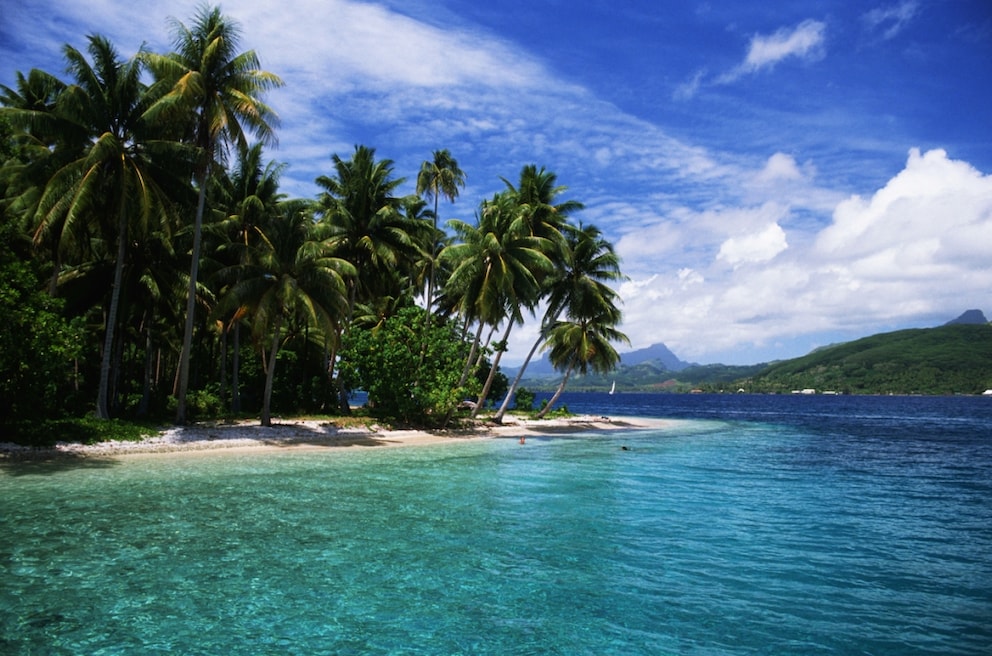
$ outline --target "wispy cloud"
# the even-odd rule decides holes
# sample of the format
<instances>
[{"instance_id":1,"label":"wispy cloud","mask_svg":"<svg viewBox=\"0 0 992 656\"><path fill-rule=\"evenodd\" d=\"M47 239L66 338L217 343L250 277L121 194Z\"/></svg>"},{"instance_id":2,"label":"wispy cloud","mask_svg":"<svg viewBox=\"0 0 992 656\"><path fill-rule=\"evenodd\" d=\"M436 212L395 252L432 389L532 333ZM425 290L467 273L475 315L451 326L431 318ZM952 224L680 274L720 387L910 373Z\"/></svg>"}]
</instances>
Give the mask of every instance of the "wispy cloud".
<instances>
[{"instance_id":1,"label":"wispy cloud","mask_svg":"<svg viewBox=\"0 0 992 656\"><path fill-rule=\"evenodd\" d=\"M897 5L876 8L869 11L862 16L863 21L870 32L881 32L883 39L892 39L902 31L915 18L919 11L919 0L907 0Z\"/></svg>"},{"instance_id":2,"label":"wispy cloud","mask_svg":"<svg viewBox=\"0 0 992 656\"><path fill-rule=\"evenodd\" d=\"M744 61L731 71L720 78L720 82L731 82L745 75L772 68L781 61L792 58L813 61L823 58L826 27L825 22L809 19L792 28L782 28L769 35L753 35Z\"/></svg>"}]
</instances>

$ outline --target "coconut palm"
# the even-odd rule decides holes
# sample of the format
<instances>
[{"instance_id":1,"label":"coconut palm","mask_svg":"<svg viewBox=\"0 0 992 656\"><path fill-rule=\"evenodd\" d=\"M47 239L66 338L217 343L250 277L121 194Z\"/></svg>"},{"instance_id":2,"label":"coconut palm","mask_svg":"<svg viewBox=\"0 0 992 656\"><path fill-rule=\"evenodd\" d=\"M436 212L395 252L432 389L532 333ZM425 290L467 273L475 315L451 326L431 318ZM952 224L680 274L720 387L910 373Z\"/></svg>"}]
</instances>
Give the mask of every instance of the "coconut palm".
<instances>
[{"instance_id":1,"label":"coconut palm","mask_svg":"<svg viewBox=\"0 0 992 656\"><path fill-rule=\"evenodd\" d=\"M217 226L231 241L225 246L234 253L238 264L246 264L253 249L264 239L266 227L280 212L280 204L286 196L279 192L280 177L287 165L271 161L263 166L263 147L260 142L245 150L239 150L236 165L229 175L214 178L218 183L218 204L224 208L227 217ZM228 333L233 333L231 373L231 411L238 414L241 408L239 379L240 361L241 312L235 311L231 317L226 317L222 325L222 341L225 347ZM222 354L222 372L226 367L226 354ZM225 387L225 379L222 373L221 388Z\"/></svg>"},{"instance_id":2,"label":"coconut palm","mask_svg":"<svg viewBox=\"0 0 992 656\"><path fill-rule=\"evenodd\" d=\"M393 177L393 161L388 159L375 160L375 149L357 145L351 158L345 161L337 155L332 156L336 176L320 176L315 182L324 189L316 202L316 213L329 227L338 255L352 263L360 273L350 284L351 303L367 302L382 294L397 295L395 273L410 274L419 251L419 240L415 237L422 229L404 213L405 198L394 194L405 179Z\"/></svg>"},{"instance_id":3,"label":"coconut palm","mask_svg":"<svg viewBox=\"0 0 992 656\"><path fill-rule=\"evenodd\" d=\"M61 270L62 252L70 240L62 240L65 212L57 213L51 217L38 217L37 210L38 203L47 183L57 171L70 162L79 158L89 139L86 129L61 117L57 110L58 100L66 87L65 83L49 73L33 68L26 77L18 71L16 88L0 86L0 117L18 129L11 140L17 145L17 157L3 162L2 179L7 214L23 218L25 232L32 233L35 246L47 249L51 252L52 271L49 294L56 294L58 275Z\"/></svg>"},{"instance_id":4,"label":"coconut palm","mask_svg":"<svg viewBox=\"0 0 992 656\"><path fill-rule=\"evenodd\" d=\"M547 338L548 331L556 324L563 313L571 317L595 316L603 307L614 307L619 299L615 290L607 286L606 282L614 282L624 279L619 267L620 261L610 242L603 238L601 231L595 226L584 226L580 223L577 227L567 223L564 227L565 246L554 273L545 286L547 308L545 313L541 332L521 366L500 407L493 419L497 422L501 421L530 361L540 346Z\"/></svg>"},{"instance_id":5,"label":"coconut palm","mask_svg":"<svg viewBox=\"0 0 992 656\"><path fill-rule=\"evenodd\" d=\"M597 314L574 320L557 322L548 332L548 342L550 346L550 360L556 369L563 372L562 380L552 397L545 406L537 415L538 420L543 418L551 409L559 399L572 373L576 371L584 375L589 369L601 373L606 373L614 369L621 358L610 342L630 343L627 336L615 328L621 317L616 308L604 306Z\"/></svg>"},{"instance_id":6,"label":"coconut palm","mask_svg":"<svg viewBox=\"0 0 992 656\"><path fill-rule=\"evenodd\" d=\"M424 229L431 227L428 223L410 217L407 213L407 199L394 193L405 180L393 177L393 161L388 159L376 160L374 148L356 146L351 158L346 160L335 154L332 158L336 175L318 177L316 183L324 189L315 204L315 212L321 223L328 229L335 254L353 265L357 274L346 280L348 287L349 310L345 322L341 325L328 357L329 367L333 367L337 346L344 331L348 329L357 303L371 304L379 297L399 297L405 293L414 274L414 264L421 255ZM341 412L348 412L347 399L340 384Z\"/></svg>"},{"instance_id":7,"label":"coconut palm","mask_svg":"<svg viewBox=\"0 0 992 656\"><path fill-rule=\"evenodd\" d=\"M513 229L515 204L511 195L503 193L484 203L474 226L459 220L448 221L449 227L456 232L461 241L442 250L441 258L451 263L452 271L447 283L446 295L459 298L459 309L468 321L479 324L460 385L466 381L485 325L494 327L507 320L507 329L500 344L504 344L513 325L522 321L522 310L535 304L541 288L540 280L552 270L553 264L547 255L550 245L546 239ZM493 381L490 375L473 414L478 412ZM497 357L489 374L494 374L503 349L497 348Z\"/></svg>"},{"instance_id":8,"label":"coconut palm","mask_svg":"<svg viewBox=\"0 0 992 656\"><path fill-rule=\"evenodd\" d=\"M326 229L312 222L304 204L289 202L282 207L282 216L269 224L265 239L255 248L250 263L232 267L227 274L236 281L219 306L220 312L229 312L237 308L244 308L248 311L254 336L260 343L267 335L270 340L261 418L262 426L271 426L270 408L275 368L285 325L294 318L299 318L328 333L333 332L344 318L348 310L348 297L346 279L355 275L355 269L350 263L333 256L333 245L326 237Z\"/></svg>"},{"instance_id":9,"label":"coconut palm","mask_svg":"<svg viewBox=\"0 0 992 656\"><path fill-rule=\"evenodd\" d=\"M176 422L186 422L186 402L203 219L208 181L217 155L229 144L242 149L247 147L246 131L252 133L264 142L273 141L277 115L261 99L264 92L282 85L279 76L261 70L255 51L238 52L240 29L236 23L223 15L218 7L202 6L189 27L173 19L174 52L165 56L148 54L144 58L160 84L168 90L151 110L154 116L180 117L188 119L189 138L202 151L196 173L199 195L194 221L190 273L183 344L181 355Z\"/></svg>"},{"instance_id":10,"label":"coconut palm","mask_svg":"<svg viewBox=\"0 0 992 656\"><path fill-rule=\"evenodd\" d=\"M182 146L160 136L162 126L144 117L150 97L141 79L141 67L137 58L124 61L106 38L95 36L89 38L88 52L93 61L71 46L65 46L64 53L74 82L61 90L54 110L60 124L70 126L70 141L78 142L78 134L87 134L87 141L50 176L36 205L36 237L51 231L54 240L61 241L71 234L81 243L80 235L117 246L103 251L114 260L113 282L107 312L96 412L101 419L110 417L108 404L112 358L128 243L135 240L153 223L159 228L169 229L168 213L170 194L180 185L185 171Z\"/></svg>"},{"instance_id":11,"label":"coconut palm","mask_svg":"<svg viewBox=\"0 0 992 656\"><path fill-rule=\"evenodd\" d=\"M433 151L432 155L433 159L424 161L418 174L416 182L416 193L433 200L433 228L436 235L439 218L439 199L443 196L453 203L459 193L459 189L465 185L465 175L447 149ZM431 241L431 250L429 254L429 271L427 293L425 303L428 310L425 321L429 325L433 303L436 280L436 259L438 251L434 249L439 240L435 236Z\"/></svg>"}]
</instances>

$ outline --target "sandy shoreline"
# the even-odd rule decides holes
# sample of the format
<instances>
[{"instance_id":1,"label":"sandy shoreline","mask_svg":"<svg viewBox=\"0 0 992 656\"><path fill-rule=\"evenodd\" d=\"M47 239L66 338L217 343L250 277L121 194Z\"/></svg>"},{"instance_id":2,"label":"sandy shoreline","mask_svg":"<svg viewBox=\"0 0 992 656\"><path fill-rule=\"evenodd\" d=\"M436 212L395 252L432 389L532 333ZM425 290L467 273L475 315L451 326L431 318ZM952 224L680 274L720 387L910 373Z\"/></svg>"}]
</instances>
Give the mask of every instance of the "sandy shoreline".
<instances>
[{"instance_id":1,"label":"sandy shoreline","mask_svg":"<svg viewBox=\"0 0 992 656\"><path fill-rule=\"evenodd\" d=\"M53 448L41 449L0 442L0 461L52 459L62 457L114 457L130 455L233 452L338 447L398 447L492 438L510 438L595 431L638 430L664 427L664 420L625 417L621 418L586 415L546 420L531 420L518 417L506 417L501 425L481 423L475 427L441 431L388 429L376 426L342 428L327 420L275 420L272 427L261 427L256 420L234 423L216 423L164 428L157 435L138 442L113 441L90 445L60 442Z\"/></svg>"}]
</instances>

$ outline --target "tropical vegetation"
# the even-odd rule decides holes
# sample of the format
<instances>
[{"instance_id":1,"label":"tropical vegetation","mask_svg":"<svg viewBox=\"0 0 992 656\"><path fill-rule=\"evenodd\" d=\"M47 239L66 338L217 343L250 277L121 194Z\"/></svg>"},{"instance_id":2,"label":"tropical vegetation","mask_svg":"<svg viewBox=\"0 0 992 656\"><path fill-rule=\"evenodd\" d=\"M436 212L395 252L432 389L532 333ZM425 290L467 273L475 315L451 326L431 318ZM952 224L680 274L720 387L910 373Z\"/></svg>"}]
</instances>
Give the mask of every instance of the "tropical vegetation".
<instances>
[{"instance_id":1,"label":"tropical vegetation","mask_svg":"<svg viewBox=\"0 0 992 656\"><path fill-rule=\"evenodd\" d=\"M285 165L267 159L264 148L275 141L279 122L265 95L283 84L276 74L262 70L255 51L241 49L239 24L215 7L203 6L189 23L171 22L172 52L122 56L104 36L90 36L82 50L65 45L66 78L39 69L17 74L13 87L0 87L0 300L8 324L0 354L0 424L8 434L38 420L90 416L87 421L132 420L185 422L210 417L257 416L265 426L281 413L348 413L353 392L368 392L368 413L437 427L492 407L500 421L511 399L528 401L528 392L508 383L498 366L513 328L531 320L540 324L540 337L533 350L548 349L566 382L573 371L607 371L618 362L612 343L622 341L618 295L608 284L623 279L612 246L594 226L572 223L582 203L566 199L556 173L530 163L475 210L472 222L442 212L441 199L454 204L467 177L447 148L435 149L407 184L392 162L365 144L329 157L328 172L314 180L321 192L313 199L287 197L279 188Z\"/></svg>"}]
</instances>

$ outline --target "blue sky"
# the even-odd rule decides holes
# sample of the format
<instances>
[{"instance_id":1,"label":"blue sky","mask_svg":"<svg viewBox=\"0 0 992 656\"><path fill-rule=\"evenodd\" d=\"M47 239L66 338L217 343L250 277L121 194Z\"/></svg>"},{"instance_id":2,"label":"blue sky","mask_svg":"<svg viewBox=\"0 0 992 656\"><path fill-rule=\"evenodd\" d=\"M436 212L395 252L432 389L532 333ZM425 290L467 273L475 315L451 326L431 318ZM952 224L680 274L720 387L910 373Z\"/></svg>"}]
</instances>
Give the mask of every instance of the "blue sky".
<instances>
[{"instance_id":1,"label":"blue sky","mask_svg":"<svg viewBox=\"0 0 992 656\"><path fill-rule=\"evenodd\" d=\"M473 219L475 208L531 163L553 170L568 190L563 197L586 203L579 220L598 225L617 247L629 280L620 286L631 349L663 342L686 361L746 364L801 355L818 346L889 330L938 325L973 307L992 313L992 9L987 0L774 1L755 3L721 0L703 2L522 0L353 1L349 0L230 0L221 9L242 24L242 48L257 50L264 68L280 75L287 84L267 98L283 119L270 158L288 163L283 189L293 196L313 197L315 176L331 173L331 153L347 157L355 144L370 145L409 181L434 149L449 148L469 178L456 204L441 206L441 218ZM104 33L129 57L144 42L151 50L169 50L168 17L190 22L196 1L44 0L0 3L0 84L12 85L15 72L37 67L62 75L61 44L85 47L85 34ZM507 361L517 363L536 334L536 320L515 331Z\"/></svg>"}]
</instances>

